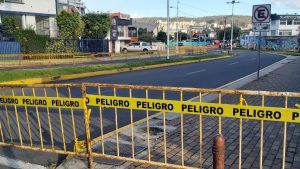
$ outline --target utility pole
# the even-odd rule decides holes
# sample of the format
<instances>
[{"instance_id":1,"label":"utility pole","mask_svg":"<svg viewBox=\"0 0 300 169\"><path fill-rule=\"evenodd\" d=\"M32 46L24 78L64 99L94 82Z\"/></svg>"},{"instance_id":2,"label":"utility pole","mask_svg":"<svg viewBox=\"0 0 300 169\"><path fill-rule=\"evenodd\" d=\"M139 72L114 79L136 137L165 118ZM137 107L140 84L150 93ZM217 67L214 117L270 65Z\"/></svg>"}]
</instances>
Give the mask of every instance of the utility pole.
<instances>
[{"instance_id":1,"label":"utility pole","mask_svg":"<svg viewBox=\"0 0 300 169\"><path fill-rule=\"evenodd\" d=\"M171 59L170 58L170 11L169 13L170 9L170 5L169 0L167 0L167 60Z\"/></svg>"},{"instance_id":2,"label":"utility pole","mask_svg":"<svg viewBox=\"0 0 300 169\"><path fill-rule=\"evenodd\" d=\"M139 27L137 27L137 39L139 42Z\"/></svg>"},{"instance_id":3,"label":"utility pole","mask_svg":"<svg viewBox=\"0 0 300 169\"><path fill-rule=\"evenodd\" d=\"M170 8L176 8L177 12L176 25L176 53L178 53L179 47L178 48L179 40L178 42L179 37L178 33L179 33L178 29L179 23L179 0L177 0L177 6L175 7L171 6Z\"/></svg>"},{"instance_id":4,"label":"utility pole","mask_svg":"<svg viewBox=\"0 0 300 169\"><path fill-rule=\"evenodd\" d=\"M225 50L225 46L226 36L226 27L227 23L227 19L225 16L225 21L224 30L223 43L222 42L223 46L224 51Z\"/></svg>"},{"instance_id":5,"label":"utility pole","mask_svg":"<svg viewBox=\"0 0 300 169\"><path fill-rule=\"evenodd\" d=\"M227 4L232 4L232 16L231 31L231 43L230 41L231 49L231 53L233 49L233 30L234 26L233 28L234 22L234 5L237 3L241 3L238 1L232 0L232 2L227 2Z\"/></svg>"},{"instance_id":6,"label":"utility pole","mask_svg":"<svg viewBox=\"0 0 300 169\"><path fill-rule=\"evenodd\" d=\"M179 33L178 29L179 21L179 0L177 0L177 19L176 30L177 34L176 41L176 53L178 53L179 48L178 50L179 39L178 41L179 36L178 33Z\"/></svg>"}]
</instances>

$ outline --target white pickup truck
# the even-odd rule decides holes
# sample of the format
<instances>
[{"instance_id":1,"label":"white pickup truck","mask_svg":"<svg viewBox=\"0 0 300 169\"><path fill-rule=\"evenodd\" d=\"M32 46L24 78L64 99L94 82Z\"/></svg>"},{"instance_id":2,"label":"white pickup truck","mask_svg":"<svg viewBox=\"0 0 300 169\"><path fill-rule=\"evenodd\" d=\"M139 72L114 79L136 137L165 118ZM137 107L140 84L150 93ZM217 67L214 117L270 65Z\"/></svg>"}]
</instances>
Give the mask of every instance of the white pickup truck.
<instances>
[{"instance_id":1,"label":"white pickup truck","mask_svg":"<svg viewBox=\"0 0 300 169\"><path fill-rule=\"evenodd\" d=\"M135 43L131 43L125 46L121 47L121 51L124 53L131 52L145 52L156 51L159 49L155 46L153 46L146 42L133 42Z\"/></svg>"}]
</instances>

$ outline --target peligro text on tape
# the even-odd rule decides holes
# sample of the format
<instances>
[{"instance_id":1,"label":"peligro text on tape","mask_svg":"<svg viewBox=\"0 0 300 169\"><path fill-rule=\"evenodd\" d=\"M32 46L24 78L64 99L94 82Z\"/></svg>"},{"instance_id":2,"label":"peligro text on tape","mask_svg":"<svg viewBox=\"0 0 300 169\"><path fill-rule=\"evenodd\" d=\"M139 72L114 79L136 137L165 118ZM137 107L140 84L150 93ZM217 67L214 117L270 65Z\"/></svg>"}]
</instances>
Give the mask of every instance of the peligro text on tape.
<instances>
[{"instance_id":1,"label":"peligro text on tape","mask_svg":"<svg viewBox=\"0 0 300 169\"><path fill-rule=\"evenodd\" d=\"M152 99L120 97L108 96L91 95L87 95L88 101L87 106L95 106L111 108L118 108L138 110L144 110L164 112L170 112L190 114L200 114L208 116L217 116L235 118L239 118L257 120L262 120L284 122L293 122L300 123L300 109L290 109L286 108L266 107L252 106L234 105L227 104L205 103L185 101L165 100Z\"/></svg>"},{"instance_id":2,"label":"peligro text on tape","mask_svg":"<svg viewBox=\"0 0 300 169\"><path fill-rule=\"evenodd\" d=\"M46 97L18 96L0 96L0 105L10 105L25 106L29 106L48 107L67 108L74 108L79 109L84 108L83 99L81 98L60 98L50 97Z\"/></svg>"}]
</instances>

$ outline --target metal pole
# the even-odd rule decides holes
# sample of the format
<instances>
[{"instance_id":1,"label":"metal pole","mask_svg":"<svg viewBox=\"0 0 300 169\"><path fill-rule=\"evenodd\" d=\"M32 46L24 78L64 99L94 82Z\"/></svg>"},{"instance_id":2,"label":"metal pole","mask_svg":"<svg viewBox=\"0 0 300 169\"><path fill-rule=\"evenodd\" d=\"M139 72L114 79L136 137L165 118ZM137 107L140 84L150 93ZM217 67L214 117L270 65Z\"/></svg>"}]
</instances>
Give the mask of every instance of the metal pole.
<instances>
[{"instance_id":1,"label":"metal pole","mask_svg":"<svg viewBox=\"0 0 300 169\"><path fill-rule=\"evenodd\" d=\"M257 79L261 78L260 77L260 73L261 63L261 37L262 33L260 31L259 34L259 42L258 46L259 44L258 49L258 60L257 75Z\"/></svg>"},{"instance_id":2,"label":"metal pole","mask_svg":"<svg viewBox=\"0 0 300 169\"><path fill-rule=\"evenodd\" d=\"M223 135L216 135L218 136L214 137L213 150L213 169L224 169L225 167L225 140Z\"/></svg>"},{"instance_id":3,"label":"metal pole","mask_svg":"<svg viewBox=\"0 0 300 169\"><path fill-rule=\"evenodd\" d=\"M231 40L230 45L231 43L231 49L230 49L232 53L233 48L232 44L233 46L233 31L234 17L234 3L232 3L232 17L231 30Z\"/></svg>"},{"instance_id":4,"label":"metal pole","mask_svg":"<svg viewBox=\"0 0 300 169\"><path fill-rule=\"evenodd\" d=\"M223 46L224 51L225 50L225 46L226 36L226 29L227 19L225 16L225 20L224 31L223 44L222 42Z\"/></svg>"},{"instance_id":5,"label":"metal pole","mask_svg":"<svg viewBox=\"0 0 300 169\"><path fill-rule=\"evenodd\" d=\"M170 58L170 33L169 35L170 31L170 14L169 10L170 12L170 7L169 0L167 0L167 60L171 59Z\"/></svg>"},{"instance_id":6,"label":"metal pole","mask_svg":"<svg viewBox=\"0 0 300 169\"><path fill-rule=\"evenodd\" d=\"M176 40L176 53L178 53L178 46L179 40L178 39L179 37L178 32L179 34L178 28L179 20L178 16L179 18L179 0L177 0L177 17L176 30L177 34L176 37L177 35Z\"/></svg>"},{"instance_id":7,"label":"metal pole","mask_svg":"<svg viewBox=\"0 0 300 169\"><path fill-rule=\"evenodd\" d=\"M231 52L233 49L233 30L234 26L233 28L234 22L234 4L236 3L240 3L240 2L233 0L231 1L233 2L227 2L227 4L232 4L232 16L231 31L231 43L230 41L231 48Z\"/></svg>"},{"instance_id":8,"label":"metal pole","mask_svg":"<svg viewBox=\"0 0 300 169\"><path fill-rule=\"evenodd\" d=\"M139 27L137 27L137 41L139 41Z\"/></svg>"}]
</instances>

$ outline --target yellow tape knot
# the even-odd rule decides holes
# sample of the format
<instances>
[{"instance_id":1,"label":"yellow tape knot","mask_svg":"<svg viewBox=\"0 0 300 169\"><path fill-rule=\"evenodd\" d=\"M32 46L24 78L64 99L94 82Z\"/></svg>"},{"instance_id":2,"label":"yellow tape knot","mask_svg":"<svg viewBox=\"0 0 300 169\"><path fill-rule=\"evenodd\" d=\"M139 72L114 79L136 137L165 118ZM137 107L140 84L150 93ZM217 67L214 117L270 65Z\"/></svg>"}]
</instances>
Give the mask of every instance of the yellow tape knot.
<instances>
[{"instance_id":1,"label":"yellow tape knot","mask_svg":"<svg viewBox=\"0 0 300 169\"><path fill-rule=\"evenodd\" d=\"M75 140L74 148L74 152L78 153L84 151L85 151L86 147L86 142L84 141L79 141L77 137Z\"/></svg>"},{"instance_id":2,"label":"yellow tape knot","mask_svg":"<svg viewBox=\"0 0 300 169\"><path fill-rule=\"evenodd\" d=\"M240 100L240 105L248 106L248 104L246 100L245 98L244 100L243 96Z\"/></svg>"}]
</instances>

